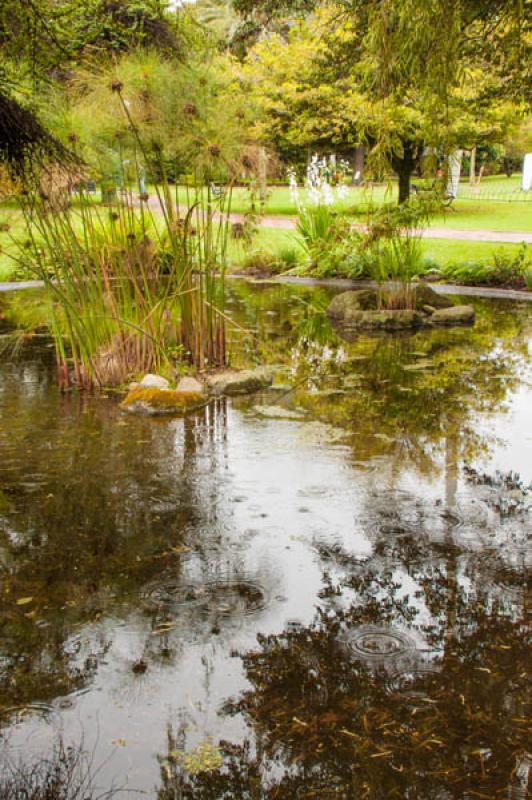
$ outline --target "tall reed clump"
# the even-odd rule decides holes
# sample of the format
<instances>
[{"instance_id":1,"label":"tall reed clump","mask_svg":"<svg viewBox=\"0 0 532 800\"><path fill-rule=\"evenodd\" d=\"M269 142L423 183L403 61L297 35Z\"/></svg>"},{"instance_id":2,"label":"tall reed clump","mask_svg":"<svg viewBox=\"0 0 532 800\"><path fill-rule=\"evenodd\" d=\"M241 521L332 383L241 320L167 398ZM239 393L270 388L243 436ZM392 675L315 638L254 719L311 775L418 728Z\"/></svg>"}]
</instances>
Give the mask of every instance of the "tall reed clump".
<instances>
[{"instance_id":1,"label":"tall reed clump","mask_svg":"<svg viewBox=\"0 0 532 800\"><path fill-rule=\"evenodd\" d=\"M379 286L378 301L379 308L392 309L414 309L416 302L416 288L415 281L424 270L424 260L422 246L423 230L431 216L441 206L438 197L412 200L409 204L398 206L390 204L369 211L366 232L360 239L359 248L371 276Z\"/></svg>"},{"instance_id":2,"label":"tall reed clump","mask_svg":"<svg viewBox=\"0 0 532 800\"><path fill-rule=\"evenodd\" d=\"M75 383L79 388L122 383L141 372L165 370L175 358L199 370L226 364L226 318L224 306L224 281L232 183L238 171L238 152L235 146L229 156L206 129L196 135L195 159L172 146L179 132L157 125L169 97L174 103L180 87L172 85L172 70L157 57L158 79L149 70L151 56L135 56L123 71L131 77L131 86L117 73L105 85L100 82L91 101L97 105L107 101L113 111L101 123L101 129L90 144L99 154L111 151L118 169L114 177L118 200L108 208L98 206L85 190L82 178L73 203L58 203L43 190L43 180L26 188L21 199L27 235L18 255L28 269L41 278L54 301L50 324L55 340L60 381L63 387ZM191 132L201 122L199 105L181 103L180 118L189 138L180 137L188 146ZM90 92L86 87L81 102L83 114L90 113ZM223 177L224 187L215 192L211 184L214 173ZM84 158L83 144L73 132L70 140ZM145 190L146 175L154 179L153 197ZM190 169L185 186L178 187L183 170ZM86 167L86 178L94 174L94 165ZM170 105L167 109L168 116L179 111Z\"/></svg>"}]
</instances>

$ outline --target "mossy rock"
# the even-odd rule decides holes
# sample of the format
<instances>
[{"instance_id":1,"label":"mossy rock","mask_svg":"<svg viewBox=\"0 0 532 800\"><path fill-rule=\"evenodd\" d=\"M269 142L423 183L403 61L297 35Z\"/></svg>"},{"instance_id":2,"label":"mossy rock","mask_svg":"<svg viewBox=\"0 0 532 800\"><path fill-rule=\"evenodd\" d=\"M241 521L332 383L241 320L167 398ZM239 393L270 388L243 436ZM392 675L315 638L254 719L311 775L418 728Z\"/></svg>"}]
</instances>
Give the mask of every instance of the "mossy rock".
<instances>
[{"instance_id":1,"label":"mossy rock","mask_svg":"<svg viewBox=\"0 0 532 800\"><path fill-rule=\"evenodd\" d=\"M435 311L430 318L431 324L436 325L448 326L453 325L465 325L474 323L475 319L475 309L470 305L459 305Z\"/></svg>"},{"instance_id":2,"label":"mossy rock","mask_svg":"<svg viewBox=\"0 0 532 800\"><path fill-rule=\"evenodd\" d=\"M346 321L354 312L358 312L362 310L373 310L377 309L377 294L375 290L369 289L362 289L364 290L348 291L344 292L337 295L333 298L327 310L327 314L332 321Z\"/></svg>"},{"instance_id":3,"label":"mossy rock","mask_svg":"<svg viewBox=\"0 0 532 800\"><path fill-rule=\"evenodd\" d=\"M203 394L188 392L179 392L172 390L152 388L143 388L139 386L131 390L121 404L121 409L128 413L148 416L165 415L183 415L201 408L206 405L207 400Z\"/></svg>"},{"instance_id":4,"label":"mossy rock","mask_svg":"<svg viewBox=\"0 0 532 800\"><path fill-rule=\"evenodd\" d=\"M437 310L453 307L453 301L448 296L437 292L429 286L422 284L416 284L415 288L416 304L416 310L422 310L424 306L429 306Z\"/></svg>"},{"instance_id":5,"label":"mossy rock","mask_svg":"<svg viewBox=\"0 0 532 800\"><path fill-rule=\"evenodd\" d=\"M228 371L215 374L208 377L207 381L209 388L213 394L233 396L251 394L266 388L272 384L273 380L273 371L269 368L260 368L244 370L238 372L232 372Z\"/></svg>"},{"instance_id":6,"label":"mossy rock","mask_svg":"<svg viewBox=\"0 0 532 800\"><path fill-rule=\"evenodd\" d=\"M374 289L367 289L344 292L334 297L329 306L327 312L330 319L344 329L399 330L418 327L427 324L433 312L453 308L453 304L449 297L438 294L430 287L421 284L415 286L415 309L380 309L378 301L378 291Z\"/></svg>"},{"instance_id":7,"label":"mossy rock","mask_svg":"<svg viewBox=\"0 0 532 800\"><path fill-rule=\"evenodd\" d=\"M346 310L342 318L332 318L341 329L392 330L400 330L418 327L426 324L426 317L421 313L415 310L389 310L385 309L377 310L365 310L352 308Z\"/></svg>"}]
</instances>

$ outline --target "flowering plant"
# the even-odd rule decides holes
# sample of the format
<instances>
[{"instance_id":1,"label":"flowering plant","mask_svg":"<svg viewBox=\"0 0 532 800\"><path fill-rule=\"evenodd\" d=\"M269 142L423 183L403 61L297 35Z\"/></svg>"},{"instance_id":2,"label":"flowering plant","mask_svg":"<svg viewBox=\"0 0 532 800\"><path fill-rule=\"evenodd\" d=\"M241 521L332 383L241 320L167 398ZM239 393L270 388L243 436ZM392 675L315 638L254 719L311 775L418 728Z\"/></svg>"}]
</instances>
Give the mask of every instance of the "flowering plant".
<instances>
[{"instance_id":1,"label":"flowering plant","mask_svg":"<svg viewBox=\"0 0 532 800\"><path fill-rule=\"evenodd\" d=\"M307 196L310 206L333 206L335 202L345 200L348 190L342 178L349 166L346 161L340 161L337 168L335 163L325 158L321 158L315 153L308 165L304 184L307 191ZM296 172L291 167L288 171L290 194L292 200L300 212L303 207Z\"/></svg>"}]
</instances>

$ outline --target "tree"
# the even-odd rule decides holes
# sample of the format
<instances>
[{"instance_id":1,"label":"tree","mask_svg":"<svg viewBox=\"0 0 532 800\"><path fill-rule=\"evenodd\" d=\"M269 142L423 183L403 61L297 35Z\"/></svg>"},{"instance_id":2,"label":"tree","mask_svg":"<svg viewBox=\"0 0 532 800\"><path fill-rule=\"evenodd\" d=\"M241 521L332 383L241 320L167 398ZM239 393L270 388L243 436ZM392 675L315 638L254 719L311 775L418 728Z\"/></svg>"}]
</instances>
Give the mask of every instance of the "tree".
<instances>
[{"instance_id":1,"label":"tree","mask_svg":"<svg viewBox=\"0 0 532 800\"><path fill-rule=\"evenodd\" d=\"M177 24L179 17L165 13L165 5L158 0L71 0L0 0L0 51L6 59L26 66L34 76L60 77L75 63L86 56L108 57L140 46L149 46L159 50L176 54L182 52L184 43Z\"/></svg>"},{"instance_id":2,"label":"tree","mask_svg":"<svg viewBox=\"0 0 532 800\"><path fill-rule=\"evenodd\" d=\"M0 92L0 164L6 164L9 172L16 175L24 175L35 162L53 161L65 165L75 160L72 154L52 135L45 128L34 114L8 95Z\"/></svg>"},{"instance_id":3,"label":"tree","mask_svg":"<svg viewBox=\"0 0 532 800\"><path fill-rule=\"evenodd\" d=\"M457 147L470 147L478 143L503 140L509 123L518 114L518 105L506 98L499 77L484 73L481 62L460 63L460 79L438 89L435 78L422 79L414 62L399 59L395 53L395 35L391 36L389 58L379 57L376 46L368 44L368 38L386 39L382 21L370 32L367 18L357 26L339 4L316 10L312 15L292 27L286 35L272 34L250 50L245 70L251 90L264 113L259 128L262 134L273 138L285 154L295 147L349 149L362 142L367 145L374 165L380 173L388 164L398 174L400 203L409 198L411 177L429 147L433 153L448 153Z\"/></svg>"},{"instance_id":4,"label":"tree","mask_svg":"<svg viewBox=\"0 0 532 800\"><path fill-rule=\"evenodd\" d=\"M518 3L458 3L452 14L447 2L428 3L417 0L341 0L333 5L304 0L297 2L235 0L235 5L247 21L266 27L286 12L304 14L304 20L283 36L272 36L249 53L250 63L257 66L257 58L268 62L268 71L262 75L272 89L270 108L277 126L290 127L289 99L295 101L293 111L302 110L303 128L308 131L307 123L314 116L317 128L329 129L329 144L341 144L343 133L348 130L348 143L362 141L368 144L374 161L391 164L399 177L400 201L409 197L411 177L427 147L437 148L447 153L457 146L472 146L487 139L498 141L503 137L508 120L517 110L527 72L520 57L529 43ZM280 91L276 59L281 57L287 68L288 79ZM283 47L294 48L291 56L282 57ZM306 64L302 65L296 47L302 48ZM300 144L314 145L313 140L304 141L300 130ZM333 117L330 126L324 114L330 111ZM509 81L508 75L519 76L519 81ZM302 121L299 116L294 126L300 127ZM289 58L294 58L292 72Z\"/></svg>"}]
</instances>

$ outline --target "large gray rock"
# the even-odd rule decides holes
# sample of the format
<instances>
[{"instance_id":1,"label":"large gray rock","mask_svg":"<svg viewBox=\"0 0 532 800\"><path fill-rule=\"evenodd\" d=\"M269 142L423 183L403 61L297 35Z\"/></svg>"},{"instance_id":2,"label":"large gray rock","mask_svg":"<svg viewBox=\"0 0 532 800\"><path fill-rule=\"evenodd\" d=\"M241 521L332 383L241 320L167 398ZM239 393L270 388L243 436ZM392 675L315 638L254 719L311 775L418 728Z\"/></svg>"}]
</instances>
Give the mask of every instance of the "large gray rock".
<instances>
[{"instance_id":1,"label":"large gray rock","mask_svg":"<svg viewBox=\"0 0 532 800\"><path fill-rule=\"evenodd\" d=\"M474 308L470 305L459 305L448 308L435 311L430 318L431 324L438 325L460 325L473 323L475 320L475 313Z\"/></svg>"},{"instance_id":2,"label":"large gray rock","mask_svg":"<svg viewBox=\"0 0 532 800\"><path fill-rule=\"evenodd\" d=\"M327 310L327 314L332 321L347 321L356 312L363 310L377 309L376 291L369 289L364 290L348 291L336 295L332 300Z\"/></svg>"},{"instance_id":3,"label":"large gray rock","mask_svg":"<svg viewBox=\"0 0 532 800\"><path fill-rule=\"evenodd\" d=\"M241 395L250 394L265 388L271 385L273 380L273 373L271 369L261 368L243 370L239 372L232 372L228 371L212 375L207 378L208 385L213 394L220 395Z\"/></svg>"},{"instance_id":4,"label":"large gray rock","mask_svg":"<svg viewBox=\"0 0 532 800\"><path fill-rule=\"evenodd\" d=\"M421 326L426 323L426 317L418 311L412 310L363 310L350 308L345 313L342 319L335 320L340 327L350 329L398 330Z\"/></svg>"},{"instance_id":5,"label":"large gray rock","mask_svg":"<svg viewBox=\"0 0 532 800\"><path fill-rule=\"evenodd\" d=\"M356 329L383 330L399 330L418 327L427 324L436 311L445 311L453 307L452 301L448 297L438 294L430 287L418 283L415 287L415 309L393 309L379 308L379 292L375 289L366 289L344 292L334 297L329 306L327 312L329 317L343 332ZM387 288L383 288L378 291L385 293ZM452 324L450 321L440 324ZM460 324L457 317L456 324Z\"/></svg>"},{"instance_id":6,"label":"large gray rock","mask_svg":"<svg viewBox=\"0 0 532 800\"><path fill-rule=\"evenodd\" d=\"M429 286L422 284L416 284L415 288L416 306L418 310L423 309L424 305L437 309L449 308L453 306L453 302L451 298L446 295L437 292Z\"/></svg>"},{"instance_id":7,"label":"large gray rock","mask_svg":"<svg viewBox=\"0 0 532 800\"><path fill-rule=\"evenodd\" d=\"M169 388L169 381L163 377L158 375L150 374L146 374L143 378L139 385L140 387L148 389L150 388L163 390Z\"/></svg>"}]
</instances>

